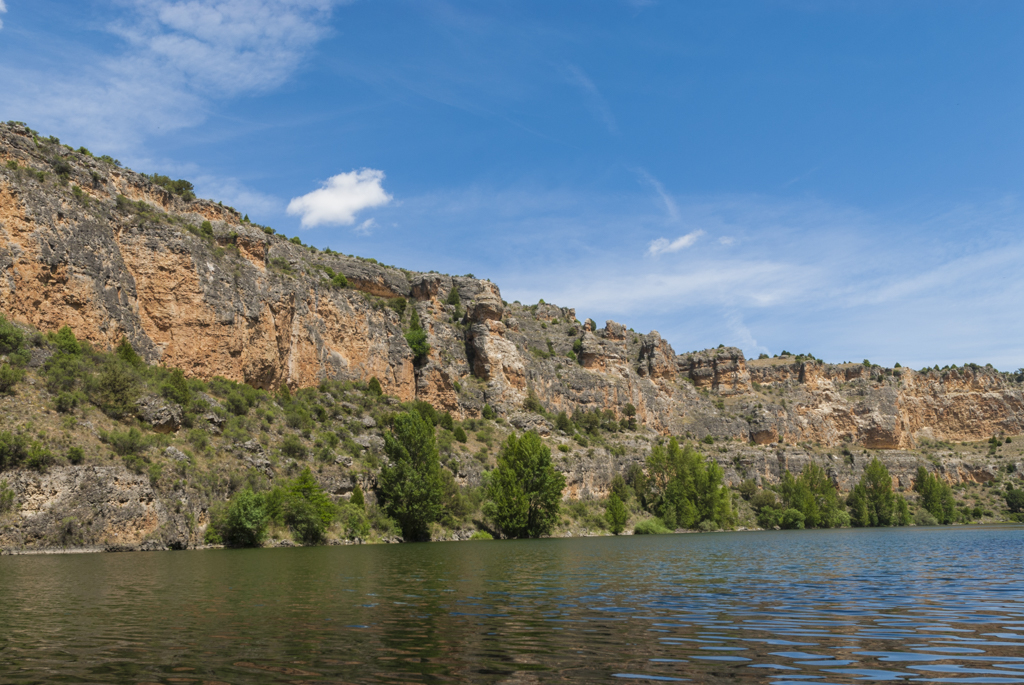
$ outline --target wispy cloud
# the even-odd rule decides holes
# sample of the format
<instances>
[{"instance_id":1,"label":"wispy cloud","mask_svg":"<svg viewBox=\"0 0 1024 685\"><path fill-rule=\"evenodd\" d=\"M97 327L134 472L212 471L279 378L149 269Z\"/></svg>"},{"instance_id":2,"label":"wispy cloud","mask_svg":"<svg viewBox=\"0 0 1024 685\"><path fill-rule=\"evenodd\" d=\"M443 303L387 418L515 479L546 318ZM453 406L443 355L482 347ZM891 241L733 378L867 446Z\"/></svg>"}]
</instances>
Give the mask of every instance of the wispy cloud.
<instances>
[{"instance_id":1,"label":"wispy cloud","mask_svg":"<svg viewBox=\"0 0 1024 685\"><path fill-rule=\"evenodd\" d=\"M673 221L679 221L679 210L674 200L671 196L665 189L661 182L645 170L641 168L636 171L642 179L651 185L658 194L664 204L669 217Z\"/></svg>"},{"instance_id":2,"label":"wispy cloud","mask_svg":"<svg viewBox=\"0 0 1024 685\"><path fill-rule=\"evenodd\" d=\"M701 236L705 235L705 231L701 230L696 230L675 239L671 241L665 238L659 238L650 242L647 252L648 256L657 256L663 254L677 252L693 245Z\"/></svg>"},{"instance_id":3,"label":"wispy cloud","mask_svg":"<svg viewBox=\"0 0 1024 685\"><path fill-rule=\"evenodd\" d=\"M4 0L0 0L0 14L6 13L7 11L6 4L5 6ZM3 22L4 21L0 20L0 29L4 28L3 27Z\"/></svg>"},{"instance_id":4,"label":"wispy cloud","mask_svg":"<svg viewBox=\"0 0 1024 685\"><path fill-rule=\"evenodd\" d=\"M377 226L376 220L372 218L364 221L352 230L357 234L367 236L371 235L373 231Z\"/></svg>"},{"instance_id":5,"label":"wispy cloud","mask_svg":"<svg viewBox=\"0 0 1024 685\"><path fill-rule=\"evenodd\" d=\"M250 214L254 221L266 221L265 217L279 214L283 208L284 204L281 199L252 189L238 179L232 178L222 178L202 175L195 178L196 193L201 197L212 198L234 207L244 214Z\"/></svg>"},{"instance_id":6,"label":"wispy cloud","mask_svg":"<svg viewBox=\"0 0 1024 685\"><path fill-rule=\"evenodd\" d=\"M278 87L297 69L313 44L325 34L330 10L342 0L126 0L119 4L128 11L108 21L108 31L124 40L105 53L82 49L72 55L55 54L54 59L69 62L65 75L21 65L0 65L0 88L4 93L3 111L38 126L120 155L137 150L145 136L161 134L202 123L215 100Z\"/></svg>"},{"instance_id":7,"label":"wispy cloud","mask_svg":"<svg viewBox=\"0 0 1024 685\"><path fill-rule=\"evenodd\" d=\"M330 178L321 188L299 197L292 199L287 208L287 214L300 216L303 229L323 225L350 225L356 222L356 214L363 210L386 205L392 200L392 196L383 189L382 185L385 175L383 171L365 168L360 170L339 174ZM371 225L365 222L361 228L368 230Z\"/></svg>"},{"instance_id":8,"label":"wispy cloud","mask_svg":"<svg viewBox=\"0 0 1024 685\"><path fill-rule=\"evenodd\" d=\"M616 120L607 101L593 82L578 66L570 64L564 68L567 81L581 89L585 94L587 107L598 120L602 122L610 133L617 134L618 128Z\"/></svg>"}]
</instances>

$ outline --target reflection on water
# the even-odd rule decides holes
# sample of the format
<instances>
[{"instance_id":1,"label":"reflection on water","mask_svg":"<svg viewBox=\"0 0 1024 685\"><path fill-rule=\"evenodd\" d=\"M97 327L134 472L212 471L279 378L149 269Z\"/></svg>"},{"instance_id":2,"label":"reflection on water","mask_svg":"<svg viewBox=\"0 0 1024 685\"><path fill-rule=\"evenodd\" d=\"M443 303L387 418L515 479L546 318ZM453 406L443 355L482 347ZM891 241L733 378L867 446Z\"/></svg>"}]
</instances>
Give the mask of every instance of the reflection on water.
<instances>
[{"instance_id":1,"label":"reflection on water","mask_svg":"<svg viewBox=\"0 0 1024 685\"><path fill-rule=\"evenodd\" d=\"M677 682L840 683L905 680L950 683L1024 683L1024 527L811 531L293 549L79 555L0 558L0 682L234 683L479 682Z\"/></svg>"}]
</instances>

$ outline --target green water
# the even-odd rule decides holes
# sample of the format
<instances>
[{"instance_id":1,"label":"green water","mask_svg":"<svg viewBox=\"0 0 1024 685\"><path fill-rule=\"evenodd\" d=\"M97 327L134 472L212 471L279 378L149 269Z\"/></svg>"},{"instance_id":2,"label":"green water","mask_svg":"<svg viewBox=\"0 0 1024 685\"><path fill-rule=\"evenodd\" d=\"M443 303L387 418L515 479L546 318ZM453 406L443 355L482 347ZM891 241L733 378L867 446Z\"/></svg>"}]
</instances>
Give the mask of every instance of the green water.
<instances>
[{"instance_id":1,"label":"green water","mask_svg":"<svg viewBox=\"0 0 1024 685\"><path fill-rule=\"evenodd\" d=\"M804 531L379 546L15 557L0 557L0 682L172 683L619 682L638 680L713 682L848 683L870 680L1024 683L1024 527Z\"/></svg>"}]
</instances>

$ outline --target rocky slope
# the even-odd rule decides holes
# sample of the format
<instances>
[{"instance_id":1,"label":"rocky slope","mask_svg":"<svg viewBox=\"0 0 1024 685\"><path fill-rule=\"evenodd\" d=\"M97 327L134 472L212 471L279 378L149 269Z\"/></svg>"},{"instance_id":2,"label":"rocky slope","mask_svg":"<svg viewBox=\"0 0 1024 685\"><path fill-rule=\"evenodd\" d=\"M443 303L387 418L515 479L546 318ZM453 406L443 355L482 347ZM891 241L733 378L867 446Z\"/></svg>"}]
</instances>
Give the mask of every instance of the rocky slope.
<instances>
[{"instance_id":1,"label":"rocky slope","mask_svg":"<svg viewBox=\"0 0 1024 685\"><path fill-rule=\"evenodd\" d=\"M918 371L861 364L827 364L803 356L748 360L734 347L677 354L657 332L639 334L618 323L579 322L573 309L544 304L505 303L497 286L485 280L392 268L366 259L308 247L245 220L237 211L207 200L184 198L142 175L39 136L22 125L0 124L0 313L45 332L68 324L79 338L108 349L124 338L149 362L182 369L186 376L205 379L220 376L266 389L310 387L325 379L360 382L377 377L386 393L402 401L423 400L459 419L477 419L488 404L515 429L534 429L556 442L565 442L550 417L558 412L602 411L607 419L621 420L635 407L638 433L625 458L604 450L584 452L570 466L569 497L604 494L611 477L659 436L711 437L730 447L718 456L733 481L750 476L777 478L780 466L807 458L833 460L835 481L844 489L861 465L842 456L870 449L886 456L901 484L923 458L922 447L941 441L951 445L938 464L951 482L990 480L1003 468L988 455L956 457L951 444L1024 433L1024 388L1020 377L977 366ZM405 338L413 307L426 332L429 354L419 360ZM50 477L93 493L113 475L97 471ZM118 486L140 510L160 518L126 479ZM338 287L334 275L343 273L348 287ZM26 489L57 488L40 481ZM544 407L548 418L523 406Z\"/></svg>"}]
</instances>

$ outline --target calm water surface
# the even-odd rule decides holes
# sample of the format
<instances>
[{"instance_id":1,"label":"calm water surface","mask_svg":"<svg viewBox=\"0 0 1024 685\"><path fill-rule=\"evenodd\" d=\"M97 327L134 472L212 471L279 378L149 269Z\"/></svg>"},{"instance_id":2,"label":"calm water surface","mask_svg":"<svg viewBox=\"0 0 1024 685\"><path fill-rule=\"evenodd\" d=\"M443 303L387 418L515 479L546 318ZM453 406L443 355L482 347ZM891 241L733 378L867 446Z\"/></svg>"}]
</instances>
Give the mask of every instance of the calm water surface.
<instances>
[{"instance_id":1,"label":"calm water surface","mask_svg":"<svg viewBox=\"0 0 1024 685\"><path fill-rule=\"evenodd\" d=\"M320 548L15 557L0 557L0 683L280 683L581 682L678 681L818 684L900 680L951 683L1024 683L1024 527L809 531Z\"/></svg>"}]
</instances>

